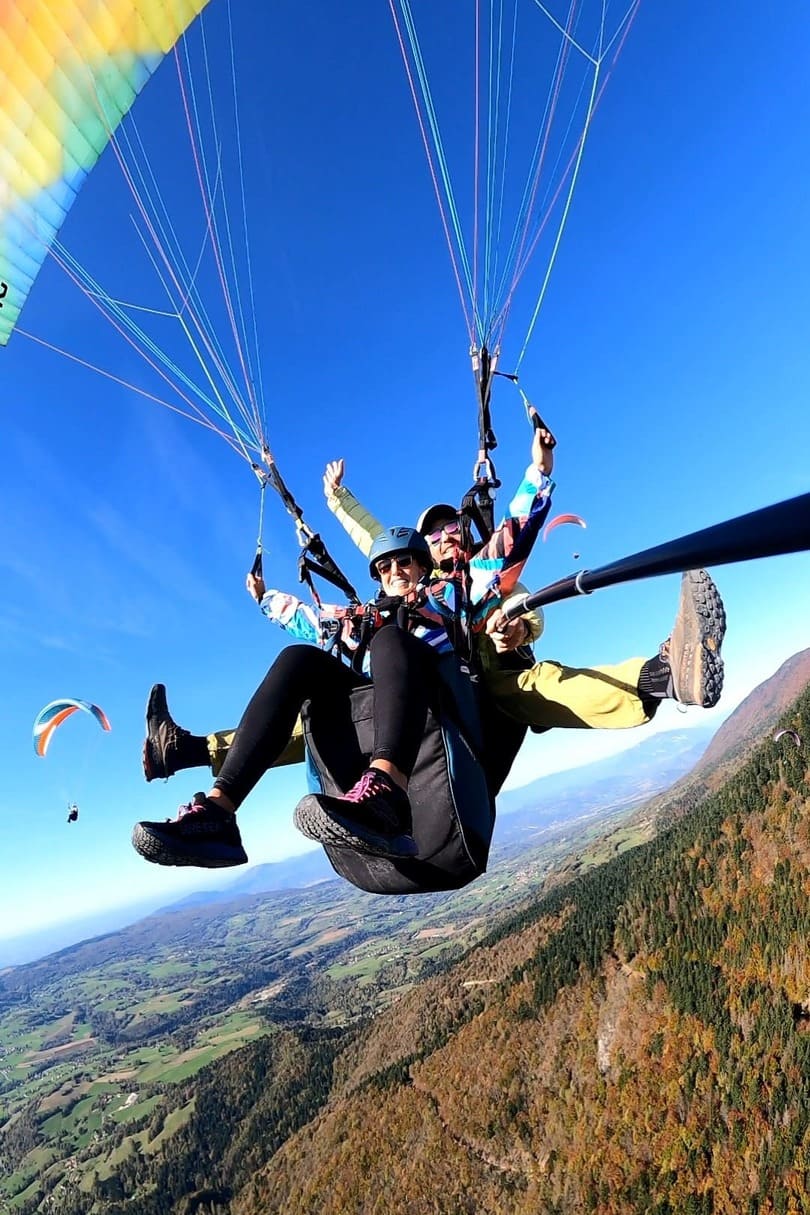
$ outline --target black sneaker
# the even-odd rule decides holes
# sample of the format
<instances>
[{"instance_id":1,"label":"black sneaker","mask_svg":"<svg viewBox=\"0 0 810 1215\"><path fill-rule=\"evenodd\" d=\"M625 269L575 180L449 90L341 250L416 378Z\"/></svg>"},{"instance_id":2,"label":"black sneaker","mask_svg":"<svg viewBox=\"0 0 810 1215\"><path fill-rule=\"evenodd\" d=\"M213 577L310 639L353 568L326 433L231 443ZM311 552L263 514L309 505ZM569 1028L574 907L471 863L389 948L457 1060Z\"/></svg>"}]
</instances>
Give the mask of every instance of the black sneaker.
<instances>
[{"instance_id":1,"label":"black sneaker","mask_svg":"<svg viewBox=\"0 0 810 1215\"><path fill-rule=\"evenodd\" d=\"M179 762L183 739L192 737L190 732L177 725L168 709L165 684L157 684L152 687L147 704L146 715L147 736L143 745L142 760L144 776L147 782L157 779L165 779L174 775L176 771L188 765Z\"/></svg>"},{"instance_id":2,"label":"black sneaker","mask_svg":"<svg viewBox=\"0 0 810 1215\"><path fill-rule=\"evenodd\" d=\"M417 844L409 832L411 814L408 796L380 770L371 768L365 771L355 786L342 797L315 794L304 797L294 810L294 823L303 834L324 844L351 849L366 854L391 858L414 857L417 853Z\"/></svg>"},{"instance_id":3,"label":"black sneaker","mask_svg":"<svg viewBox=\"0 0 810 1215\"><path fill-rule=\"evenodd\" d=\"M223 810L215 800L209 799L202 793L196 793L190 804L179 806L177 819L160 822L140 822L135 825L132 835L132 844L136 851L150 862L170 866L196 866L208 868L231 867L247 863L248 858L243 846L234 813Z\"/></svg>"},{"instance_id":4,"label":"black sneaker","mask_svg":"<svg viewBox=\"0 0 810 1215\"><path fill-rule=\"evenodd\" d=\"M683 704L711 708L719 702L724 680L724 666L721 656L721 649L726 629L726 617L721 595L706 570L692 570L683 573L679 607L671 635L661 647L660 657L670 665L673 697Z\"/></svg>"}]
</instances>

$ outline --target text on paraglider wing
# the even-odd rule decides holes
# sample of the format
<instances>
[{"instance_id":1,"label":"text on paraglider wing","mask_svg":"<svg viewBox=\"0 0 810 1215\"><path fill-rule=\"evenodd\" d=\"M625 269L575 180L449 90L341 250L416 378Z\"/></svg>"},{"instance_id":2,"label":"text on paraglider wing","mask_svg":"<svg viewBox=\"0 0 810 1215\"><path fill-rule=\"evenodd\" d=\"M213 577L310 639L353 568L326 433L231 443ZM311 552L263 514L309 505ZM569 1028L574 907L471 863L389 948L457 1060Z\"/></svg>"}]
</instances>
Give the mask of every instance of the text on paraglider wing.
<instances>
[{"instance_id":1,"label":"text on paraglider wing","mask_svg":"<svg viewBox=\"0 0 810 1215\"><path fill-rule=\"evenodd\" d=\"M8 289L8 284L3 281L0 284L0 307L2 307L4 298L6 296Z\"/></svg>"}]
</instances>

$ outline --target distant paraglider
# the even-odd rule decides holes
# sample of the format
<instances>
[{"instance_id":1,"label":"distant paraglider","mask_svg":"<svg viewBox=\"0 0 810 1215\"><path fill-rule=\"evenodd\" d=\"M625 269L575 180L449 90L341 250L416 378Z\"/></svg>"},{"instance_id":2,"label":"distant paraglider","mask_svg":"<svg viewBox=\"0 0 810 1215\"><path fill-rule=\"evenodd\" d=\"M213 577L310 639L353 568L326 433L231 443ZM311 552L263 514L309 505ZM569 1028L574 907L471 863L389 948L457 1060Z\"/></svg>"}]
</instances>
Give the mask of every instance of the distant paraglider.
<instances>
[{"instance_id":1,"label":"distant paraglider","mask_svg":"<svg viewBox=\"0 0 810 1215\"><path fill-rule=\"evenodd\" d=\"M552 531L559 526L565 524L574 524L584 529L588 528L586 522L579 515L568 513L555 516L547 522L543 529L542 536L544 543Z\"/></svg>"},{"instance_id":2,"label":"distant paraglider","mask_svg":"<svg viewBox=\"0 0 810 1215\"><path fill-rule=\"evenodd\" d=\"M90 702L74 698L61 698L46 705L37 715L33 724L33 744L36 755L44 758L49 749L53 735L69 718L80 712L95 718L102 731L111 731L111 725L103 709ZM81 791L82 769L87 767L88 753L88 737L77 749L72 747L68 749L63 766L67 769L64 775L67 788L63 788L63 794L67 800L67 823L75 823L79 817L79 807L75 796ZM89 732L89 746L94 747L95 728Z\"/></svg>"},{"instance_id":3,"label":"distant paraglider","mask_svg":"<svg viewBox=\"0 0 810 1215\"><path fill-rule=\"evenodd\" d=\"M103 730L110 731L111 726L105 713L99 706L79 699L63 698L49 703L36 716L33 727L33 741L35 752L40 758L45 756L55 730L72 715L81 710L95 717Z\"/></svg>"},{"instance_id":4,"label":"distant paraglider","mask_svg":"<svg viewBox=\"0 0 810 1215\"><path fill-rule=\"evenodd\" d=\"M774 734L773 739L774 742L778 742L782 737L786 735L792 738L797 747L801 747L802 743L801 737L796 731L789 729L780 729Z\"/></svg>"}]
</instances>

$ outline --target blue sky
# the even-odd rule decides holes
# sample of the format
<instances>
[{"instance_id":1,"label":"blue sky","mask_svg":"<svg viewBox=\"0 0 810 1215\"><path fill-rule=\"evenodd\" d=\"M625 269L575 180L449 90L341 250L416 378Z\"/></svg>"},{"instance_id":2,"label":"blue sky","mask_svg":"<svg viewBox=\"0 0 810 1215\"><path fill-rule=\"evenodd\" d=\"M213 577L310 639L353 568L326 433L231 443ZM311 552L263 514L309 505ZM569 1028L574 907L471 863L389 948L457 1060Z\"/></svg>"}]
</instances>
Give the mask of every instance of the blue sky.
<instances>
[{"instance_id":1,"label":"blue sky","mask_svg":"<svg viewBox=\"0 0 810 1215\"><path fill-rule=\"evenodd\" d=\"M807 490L810 437L808 123L805 56L810 14L798 1L782 6L778 21L755 4L657 6L645 0L593 124L565 236L538 324L521 367L521 383L558 434L556 506L587 518L585 533L559 529L533 556L525 581L534 586ZM232 724L283 642L242 589L258 528L258 486L251 472L218 437L16 334L3 352L2 621L0 648L6 688L0 718L8 762L0 796L0 848L5 859L0 934L7 937L99 908L226 881L230 876L166 870L143 863L128 842L138 818L164 818L206 782L204 773L146 786L139 771L144 702L152 681L164 681L177 719L197 732ZM356 585L365 585L364 566L322 506L321 475L327 459L346 457L348 485L390 524L411 520L428 501L461 498L477 452L475 404L462 315L387 5L361 0L350 37L332 4L273 4L239 44L239 78L252 100L245 117L247 211L270 440L283 475ZM717 570L729 617L726 696L713 715L666 706L655 721L659 730L717 720L792 653L808 645L809 561L802 555ZM538 655L581 666L652 653L671 627L679 580L665 577L550 608ZM110 156L90 176L63 230L65 244L123 299L153 299L148 260L133 237L129 201ZM55 267L46 264L22 316L23 329L155 391L155 380ZM197 248L203 232L167 72L158 74L134 111L175 221ZM308 846L290 825L304 774L292 768L267 776L239 815L251 862L276 859ZM641 735L557 735L531 740L514 767L514 785L640 741ZM448 147L463 119L453 106L471 79L433 3L421 23L438 94L449 105ZM103 736L89 719L69 721L44 761L33 756L30 724L41 705L62 694L92 699L106 709L114 730ZM502 381L494 394L497 469L508 489L525 467L530 435L515 390ZM266 577L272 585L295 589L297 548L289 518L269 496L265 509ZM540 258L516 302L501 363L510 369L544 269ZM64 823L68 798L81 804L80 822Z\"/></svg>"}]
</instances>

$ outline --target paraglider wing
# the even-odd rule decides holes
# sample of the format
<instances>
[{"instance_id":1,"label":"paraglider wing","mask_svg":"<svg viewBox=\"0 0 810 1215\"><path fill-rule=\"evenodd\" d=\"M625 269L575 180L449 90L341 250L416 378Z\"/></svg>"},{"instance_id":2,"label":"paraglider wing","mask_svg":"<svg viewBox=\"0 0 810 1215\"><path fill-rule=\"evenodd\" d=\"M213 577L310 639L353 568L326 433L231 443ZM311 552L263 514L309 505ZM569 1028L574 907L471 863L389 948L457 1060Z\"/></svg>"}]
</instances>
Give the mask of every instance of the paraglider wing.
<instances>
[{"instance_id":1,"label":"paraglider wing","mask_svg":"<svg viewBox=\"0 0 810 1215\"><path fill-rule=\"evenodd\" d=\"M52 702L44 707L37 715L33 728L33 740L35 753L41 757L45 756L54 732L68 717L81 710L94 716L104 730L109 731L111 726L105 713L99 706L79 699L63 698Z\"/></svg>"},{"instance_id":2,"label":"paraglider wing","mask_svg":"<svg viewBox=\"0 0 810 1215\"><path fill-rule=\"evenodd\" d=\"M164 56L209 0L67 0L55 6L52 0L17 0L0 5L0 148L0 345L6 344L41 265L81 185L120 123Z\"/></svg>"},{"instance_id":3,"label":"paraglider wing","mask_svg":"<svg viewBox=\"0 0 810 1215\"><path fill-rule=\"evenodd\" d=\"M558 515L551 519L545 526L543 530L542 536L544 543L547 539L549 534L557 527L564 524L574 524L584 529L588 528L586 522L579 516L575 514L568 513Z\"/></svg>"},{"instance_id":4,"label":"paraglider wing","mask_svg":"<svg viewBox=\"0 0 810 1215\"><path fill-rule=\"evenodd\" d=\"M801 738L797 732L790 729L783 728L776 732L773 737L773 741L776 742L785 735L789 735L794 741L797 747L801 747Z\"/></svg>"}]
</instances>

